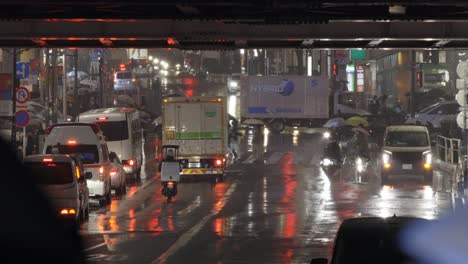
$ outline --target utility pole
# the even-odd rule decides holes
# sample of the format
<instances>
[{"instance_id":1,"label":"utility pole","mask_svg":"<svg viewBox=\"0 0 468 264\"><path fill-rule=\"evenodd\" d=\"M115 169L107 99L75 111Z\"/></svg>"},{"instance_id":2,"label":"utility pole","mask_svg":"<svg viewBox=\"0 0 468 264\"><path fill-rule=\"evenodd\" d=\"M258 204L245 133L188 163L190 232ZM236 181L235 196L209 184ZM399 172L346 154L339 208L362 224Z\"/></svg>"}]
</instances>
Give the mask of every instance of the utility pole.
<instances>
[{"instance_id":1,"label":"utility pole","mask_svg":"<svg viewBox=\"0 0 468 264\"><path fill-rule=\"evenodd\" d=\"M46 69L46 77L45 75L46 81L45 90L47 91L46 94L47 94L46 99L47 112L46 121L47 126L50 125L51 116L50 109L50 102L52 94L51 92L50 81L50 57L49 50L47 47L46 52L46 61L45 65Z\"/></svg>"},{"instance_id":2,"label":"utility pole","mask_svg":"<svg viewBox=\"0 0 468 264\"><path fill-rule=\"evenodd\" d=\"M64 49L63 53L62 64L62 77L63 75L62 82L62 88L63 86L62 93L62 112L64 121L67 121L67 76L66 66L67 56L67 49Z\"/></svg>"},{"instance_id":3,"label":"utility pole","mask_svg":"<svg viewBox=\"0 0 468 264\"><path fill-rule=\"evenodd\" d=\"M417 68L416 61L416 53L413 49L411 52L410 50L411 56L411 81L410 100L410 109L411 117L413 117L414 119L415 113L415 109L414 96L417 78L416 77L416 66Z\"/></svg>"},{"instance_id":4,"label":"utility pole","mask_svg":"<svg viewBox=\"0 0 468 264\"><path fill-rule=\"evenodd\" d=\"M99 58L99 67L98 72L99 80L99 84L100 102L100 107L103 108L104 108L104 96L103 89L104 91L103 84L102 76L103 72L102 70L103 64L103 57Z\"/></svg>"},{"instance_id":5,"label":"utility pole","mask_svg":"<svg viewBox=\"0 0 468 264\"><path fill-rule=\"evenodd\" d=\"M74 82L73 101L73 114L75 118L79 114L79 110L78 93L78 51L79 50L75 49L74 54Z\"/></svg>"},{"instance_id":6,"label":"utility pole","mask_svg":"<svg viewBox=\"0 0 468 264\"><path fill-rule=\"evenodd\" d=\"M13 47L13 51L12 82L12 88L11 86L12 92L12 107L11 128L11 142L15 149L16 149L17 145L16 136L16 88L18 85L18 81L16 77L16 73L17 53L17 49Z\"/></svg>"},{"instance_id":7,"label":"utility pole","mask_svg":"<svg viewBox=\"0 0 468 264\"><path fill-rule=\"evenodd\" d=\"M57 78L57 49L52 49L52 72L50 90L51 88L51 96L49 99L50 107L52 115L52 123L56 123L58 122L57 117L57 110L56 105L58 100L57 99L57 89L58 85Z\"/></svg>"}]
</instances>

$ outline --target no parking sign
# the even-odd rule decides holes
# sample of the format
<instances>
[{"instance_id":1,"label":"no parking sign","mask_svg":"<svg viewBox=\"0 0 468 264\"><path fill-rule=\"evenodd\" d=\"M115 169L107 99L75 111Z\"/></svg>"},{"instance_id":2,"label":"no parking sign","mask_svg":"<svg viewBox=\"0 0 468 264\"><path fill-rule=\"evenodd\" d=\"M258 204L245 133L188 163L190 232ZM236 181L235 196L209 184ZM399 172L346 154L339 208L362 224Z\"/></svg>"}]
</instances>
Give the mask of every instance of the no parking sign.
<instances>
[{"instance_id":1,"label":"no parking sign","mask_svg":"<svg viewBox=\"0 0 468 264\"><path fill-rule=\"evenodd\" d=\"M24 127L28 125L30 121L30 117L28 112L24 110L20 110L16 112L16 125L19 127Z\"/></svg>"}]
</instances>

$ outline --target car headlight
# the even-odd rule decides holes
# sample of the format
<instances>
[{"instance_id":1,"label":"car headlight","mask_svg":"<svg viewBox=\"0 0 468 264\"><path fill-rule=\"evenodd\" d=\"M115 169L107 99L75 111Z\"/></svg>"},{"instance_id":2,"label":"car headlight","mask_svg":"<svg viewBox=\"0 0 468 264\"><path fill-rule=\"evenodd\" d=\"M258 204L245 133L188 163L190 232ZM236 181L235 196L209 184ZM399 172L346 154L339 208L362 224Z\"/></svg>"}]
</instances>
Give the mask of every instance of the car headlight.
<instances>
[{"instance_id":1,"label":"car headlight","mask_svg":"<svg viewBox=\"0 0 468 264\"><path fill-rule=\"evenodd\" d=\"M382 160L384 164L390 163L391 157L391 155L392 153L388 151L384 151L382 155Z\"/></svg>"},{"instance_id":2,"label":"car headlight","mask_svg":"<svg viewBox=\"0 0 468 264\"><path fill-rule=\"evenodd\" d=\"M358 172L363 172L364 168L362 159L358 157L356 160L356 168Z\"/></svg>"},{"instance_id":3,"label":"car headlight","mask_svg":"<svg viewBox=\"0 0 468 264\"><path fill-rule=\"evenodd\" d=\"M331 133L327 131L323 133L323 138L328 139L330 138L331 134Z\"/></svg>"},{"instance_id":4,"label":"car headlight","mask_svg":"<svg viewBox=\"0 0 468 264\"><path fill-rule=\"evenodd\" d=\"M391 163L391 157L392 153L389 151L384 151L382 155L382 159L384 168L388 169L389 167L390 169Z\"/></svg>"},{"instance_id":5,"label":"car headlight","mask_svg":"<svg viewBox=\"0 0 468 264\"><path fill-rule=\"evenodd\" d=\"M426 166L426 164L431 165L432 163L432 154L430 150L423 152L424 160L425 168Z\"/></svg>"},{"instance_id":6,"label":"car headlight","mask_svg":"<svg viewBox=\"0 0 468 264\"><path fill-rule=\"evenodd\" d=\"M322 163L324 166L328 166L333 165L333 161L327 158L323 159Z\"/></svg>"}]
</instances>

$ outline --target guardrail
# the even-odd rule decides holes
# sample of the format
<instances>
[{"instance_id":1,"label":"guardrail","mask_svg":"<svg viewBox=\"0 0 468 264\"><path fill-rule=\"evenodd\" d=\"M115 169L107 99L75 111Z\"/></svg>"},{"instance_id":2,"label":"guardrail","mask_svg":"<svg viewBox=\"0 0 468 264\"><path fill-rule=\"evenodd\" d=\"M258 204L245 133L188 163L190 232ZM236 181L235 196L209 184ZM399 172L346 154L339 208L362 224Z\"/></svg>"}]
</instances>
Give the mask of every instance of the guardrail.
<instances>
[{"instance_id":1,"label":"guardrail","mask_svg":"<svg viewBox=\"0 0 468 264\"><path fill-rule=\"evenodd\" d=\"M461 140L459 139L449 138L438 135L436 139L436 154L437 158L444 162L450 163L451 164L458 165L460 161L461 157Z\"/></svg>"}]
</instances>

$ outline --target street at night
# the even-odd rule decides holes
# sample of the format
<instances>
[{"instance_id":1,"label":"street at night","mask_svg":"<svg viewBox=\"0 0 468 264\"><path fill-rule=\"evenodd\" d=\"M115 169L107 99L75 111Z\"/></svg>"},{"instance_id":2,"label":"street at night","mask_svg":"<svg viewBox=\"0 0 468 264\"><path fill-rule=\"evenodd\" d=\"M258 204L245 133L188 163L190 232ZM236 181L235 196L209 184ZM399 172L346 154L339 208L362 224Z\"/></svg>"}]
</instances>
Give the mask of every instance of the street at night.
<instances>
[{"instance_id":1,"label":"street at night","mask_svg":"<svg viewBox=\"0 0 468 264\"><path fill-rule=\"evenodd\" d=\"M81 230L85 243L87 258L91 263L181 263L189 259L195 263L306 263L314 257L326 256L330 253L336 231L343 219L361 216L412 216L434 219L451 210L451 201L441 172L435 172L434 189L421 183L418 179L381 187L379 178L373 168L369 168L370 183L353 183L352 169L343 169L342 180L327 177L318 165L321 155L322 138L320 133L310 129L305 129L295 136L288 132L270 137L265 165L257 165L245 161L227 168L225 182L213 183L209 178L184 180L180 185L178 196L169 204L161 194L161 186L155 164L151 159L147 159L141 185L130 186L127 195L114 198L109 206L93 209L88 223L82 225Z\"/></svg>"}]
</instances>

